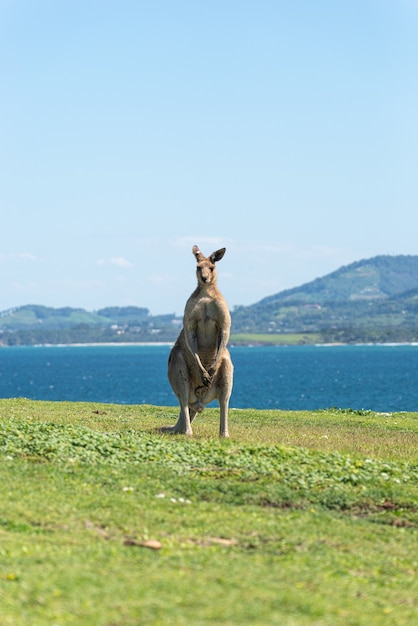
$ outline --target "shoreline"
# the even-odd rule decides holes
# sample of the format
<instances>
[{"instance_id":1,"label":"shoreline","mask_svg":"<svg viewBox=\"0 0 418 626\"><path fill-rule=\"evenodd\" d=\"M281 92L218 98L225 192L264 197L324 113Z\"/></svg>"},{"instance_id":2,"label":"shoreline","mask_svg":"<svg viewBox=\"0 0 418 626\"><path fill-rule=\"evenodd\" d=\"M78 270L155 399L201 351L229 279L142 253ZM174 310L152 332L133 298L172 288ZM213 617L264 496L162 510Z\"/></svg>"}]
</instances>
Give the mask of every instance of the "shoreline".
<instances>
[{"instance_id":1,"label":"shoreline","mask_svg":"<svg viewBox=\"0 0 418 626\"><path fill-rule=\"evenodd\" d=\"M297 344L291 343L287 344L261 343L250 342L248 343L235 343L229 344L228 348L236 348L245 347L249 348L260 347L288 348L299 347L329 347L362 346L384 346L388 347L407 346L418 346L418 342L366 342L344 343L311 343ZM164 346L171 347L175 344L175 341L168 341L166 342L113 342L59 343L47 343L28 345L0 345L0 349L15 348L31 348L54 347L64 348L69 347L128 347L126 346L148 347L153 346L160 347Z\"/></svg>"},{"instance_id":2,"label":"shoreline","mask_svg":"<svg viewBox=\"0 0 418 626\"><path fill-rule=\"evenodd\" d=\"M50 344L36 344L32 347L95 347L115 347L122 346L120 347L133 346L173 346L175 342L94 342L90 343L86 343ZM31 347L30 345L25 347Z\"/></svg>"}]
</instances>

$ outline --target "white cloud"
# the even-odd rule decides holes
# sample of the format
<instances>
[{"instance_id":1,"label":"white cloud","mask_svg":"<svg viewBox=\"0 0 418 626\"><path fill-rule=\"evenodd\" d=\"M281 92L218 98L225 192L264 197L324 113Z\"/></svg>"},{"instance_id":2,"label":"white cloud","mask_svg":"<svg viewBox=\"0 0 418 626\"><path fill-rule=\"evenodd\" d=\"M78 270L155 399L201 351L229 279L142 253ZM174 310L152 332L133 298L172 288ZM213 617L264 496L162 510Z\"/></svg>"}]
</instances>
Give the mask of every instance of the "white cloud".
<instances>
[{"instance_id":1,"label":"white cloud","mask_svg":"<svg viewBox=\"0 0 418 626\"><path fill-rule=\"evenodd\" d=\"M107 259L103 258L97 260L97 265L100 266L112 266L120 268L128 268L132 267L132 263L130 261L123 257L111 257Z\"/></svg>"},{"instance_id":2,"label":"white cloud","mask_svg":"<svg viewBox=\"0 0 418 626\"><path fill-rule=\"evenodd\" d=\"M0 262L15 261L23 260L24 261L32 261L32 262L36 261L36 257L30 253L13 253L11 254L0 254Z\"/></svg>"}]
</instances>

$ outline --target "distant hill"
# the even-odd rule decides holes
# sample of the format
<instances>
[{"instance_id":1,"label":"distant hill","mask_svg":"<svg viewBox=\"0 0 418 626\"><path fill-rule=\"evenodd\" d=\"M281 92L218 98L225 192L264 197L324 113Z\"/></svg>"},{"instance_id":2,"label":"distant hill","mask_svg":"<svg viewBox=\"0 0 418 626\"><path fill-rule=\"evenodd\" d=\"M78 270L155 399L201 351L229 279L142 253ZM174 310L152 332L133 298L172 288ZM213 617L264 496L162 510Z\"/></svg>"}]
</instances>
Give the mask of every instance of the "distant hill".
<instances>
[{"instance_id":1,"label":"distant hill","mask_svg":"<svg viewBox=\"0 0 418 626\"><path fill-rule=\"evenodd\" d=\"M23 345L68 343L173 341L178 333L182 321L173 314L151 316L148 309L134 306L124 307L109 307L93 312L89 312L83 309L67 307L61 308L55 308L38 305L27 305L4 311L0 313L0 345Z\"/></svg>"},{"instance_id":2,"label":"distant hill","mask_svg":"<svg viewBox=\"0 0 418 626\"><path fill-rule=\"evenodd\" d=\"M140 325L150 321L149 309L131 306L127 307L110 307L94 312L89 312L81 308L66 307L62 308L55 308L38 305L27 305L5 311L0 313L0 329L13 331L38 329L42 326L49 329L62 329L83 324L100 327L130 323Z\"/></svg>"},{"instance_id":3,"label":"distant hill","mask_svg":"<svg viewBox=\"0 0 418 626\"><path fill-rule=\"evenodd\" d=\"M418 255L415 256L379 256L366 260L362 260L343 267L321 278L316 279L299 287L283 291L275 295L267 297L260 301L259 305L274 303L297 302L326 304L331 302L382 300L398 295L409 290L418 289Z\"/></svg>"},{"instance_id":4,"label":"distant hill","mask_svg":"<svg viewBox=\"0 0 418 626\"><path fill-rule=\"evenodd\" d=\"M234 333L320 333L324 341L418 341L418 256L403 256L379 256L347 265L332 273L298 287L277 293L247 307L237 307L232 314Z\"/></svg>"},{"instance_id":5,"label":"distant hill","mask_svg":"<svg viewBox=\"0 0 418 626\"><path fill-rule=\"evenodd\" d=\"M232 313L232 332L234 336L251 334L264 335L263 342L270 337L300 335L303 342L418 342L418 256L379 256L353 263L303 285L271 295L252 305L236 307ZM28 305L0 312L0 345L17 345L122 342L175 341L183 320L173 314L151 316L148 309L139 307L109 307L93 312L78 308L53 308L40 305Z\"/></svg>"}]
</instances>

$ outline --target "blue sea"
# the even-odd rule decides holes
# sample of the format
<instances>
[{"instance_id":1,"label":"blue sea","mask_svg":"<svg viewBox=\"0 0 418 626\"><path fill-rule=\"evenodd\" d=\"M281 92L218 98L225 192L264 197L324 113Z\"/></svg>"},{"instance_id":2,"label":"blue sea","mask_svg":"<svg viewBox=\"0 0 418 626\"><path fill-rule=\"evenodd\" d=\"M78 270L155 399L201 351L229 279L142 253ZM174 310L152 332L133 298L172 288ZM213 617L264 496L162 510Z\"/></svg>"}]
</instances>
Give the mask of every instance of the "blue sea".
<instances>
[{"instance_id":1,"label":"blue sea","mask_svg":"<svg viewBox=\"0 0 418 626\"><path fill-rule=\"evenodd\" d=\"M332 407L371 410L382 412L405 411L418 411L418 345L360 345L353 346L234 347L230 349L235 368L234 387L230 406L236 408L312 410ZM0 398L23 397L40 400L63 401L87 401L105 403L138 404L151 404L161 406L172 406L178 404L167 380L167 361L170 349L169 345L133 345L111 346L9 347L0 349Z\"/></svg>"}]
</instances>

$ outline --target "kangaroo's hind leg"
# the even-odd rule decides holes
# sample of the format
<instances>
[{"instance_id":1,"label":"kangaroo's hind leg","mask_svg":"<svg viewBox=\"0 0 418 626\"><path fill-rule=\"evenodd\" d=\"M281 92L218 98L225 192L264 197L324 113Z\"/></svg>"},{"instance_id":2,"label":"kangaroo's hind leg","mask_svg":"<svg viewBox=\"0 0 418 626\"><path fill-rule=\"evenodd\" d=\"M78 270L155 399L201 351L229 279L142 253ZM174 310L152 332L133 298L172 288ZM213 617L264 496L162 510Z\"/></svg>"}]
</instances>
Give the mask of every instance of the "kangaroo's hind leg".
<instances>
[{"instance_id":1,"label":"kangaroo's hind leg","mask_svg":"<svg viewBox=\"0 0 418 626\"><path fill-rule=\"evenodd\" d=\"M217 386L217 394L220 410L220 437L229 437L228 418L228 414L229 402L232 391L233 381L233 365L229 355L223 359L219 372L216 384Z\"/></svg>"},{"instance_id":2,"label":"kangaroo's hind leg","mask_svg":"<svg viewBox=\"0 0 418 626\"><path fill-rule=\"evenodd\" d=\"M186 402L185 406L181 404L179 417L174 427L173 428L172 432L178 434L185 434L190 436L193 434L191 426L191 421L196 413L192 411L193 417L192 417Z\"/></svg>"},{"instance_id":3,"label":"kangaroo's hind leg","mask_svg":"<svg viewBox=\"0 0 418 626\"><path fill-rule=\"evenodd\" d=\"M190 386L187 365L180 351L173 351L170 357L168 374L170 383L175 394L179 400L180 408L179 418L172 430L173 433L192 435L191 420L191 416L189 408L189 390ZM193 419L195 412L193 412Z\"/></svg>"}]
</instances>

